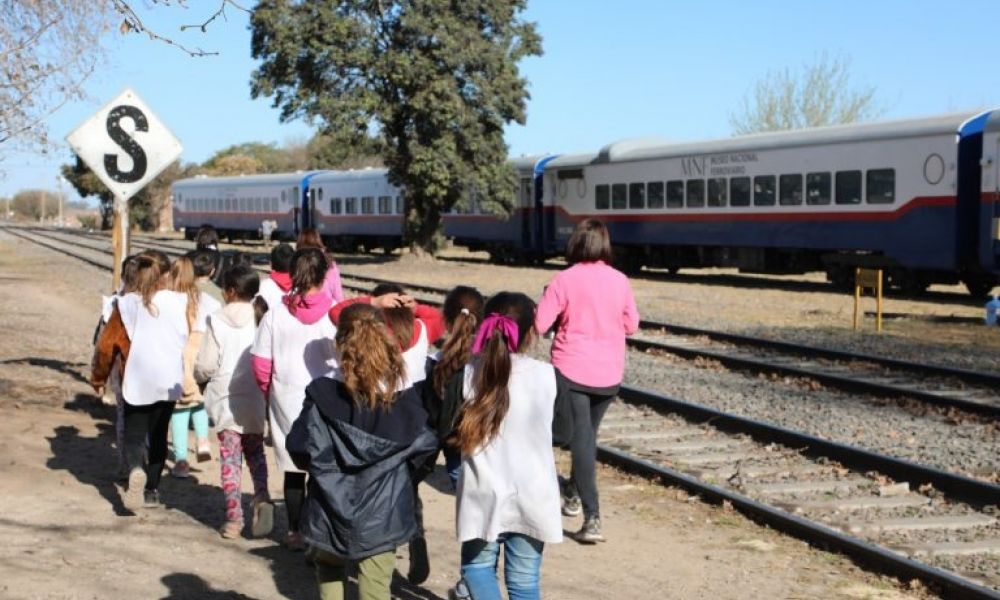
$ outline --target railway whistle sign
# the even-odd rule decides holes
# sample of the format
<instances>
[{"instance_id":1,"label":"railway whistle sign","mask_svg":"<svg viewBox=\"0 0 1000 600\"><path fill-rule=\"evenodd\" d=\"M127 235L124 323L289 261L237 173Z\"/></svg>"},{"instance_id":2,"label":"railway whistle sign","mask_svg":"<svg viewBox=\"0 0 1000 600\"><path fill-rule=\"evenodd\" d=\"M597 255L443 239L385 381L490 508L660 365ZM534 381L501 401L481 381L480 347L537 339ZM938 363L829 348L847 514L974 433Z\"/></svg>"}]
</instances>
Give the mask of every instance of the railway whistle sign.
<instances>
[{"instance_id":1,"label":"railway whistle sign","mask_svg":"<svg viewBox=\"0 0 1000 600\"><path fill-rule=\"evenodd\" d=\"M128 254L129 232L128 199L140 190L180 156L183 148L176 138L137 95L127 88L66 136L67 141L78 156L110 190L114 197L112 243L114 251L112 285L113 292L117 290L120 282L122 259Z\"/></svg>"},{"instance_id":2,"label":"railway whistle sign","mask_svg":"<svg viewBox=\"0 0 1000 600\"><path fill-rule=\"evenodd\" d=\"M138 96L130 89L126 89L115 98L101 108L68 135L66 139L76 154L101 180L117 198L128 199L140 190L180 156L183 148L177 139Z\"/></svg>"}]
</instances>

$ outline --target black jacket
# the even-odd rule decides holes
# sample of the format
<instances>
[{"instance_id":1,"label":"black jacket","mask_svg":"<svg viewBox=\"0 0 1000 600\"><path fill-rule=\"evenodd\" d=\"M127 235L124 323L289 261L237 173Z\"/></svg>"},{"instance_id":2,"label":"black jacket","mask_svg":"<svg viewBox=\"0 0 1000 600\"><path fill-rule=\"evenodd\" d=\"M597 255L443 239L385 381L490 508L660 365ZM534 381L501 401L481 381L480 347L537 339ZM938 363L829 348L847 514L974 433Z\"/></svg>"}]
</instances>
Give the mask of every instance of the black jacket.
<instances>
[{"instance_id":1,"label":"black jacket","mask_svg":"<svg viewBox=\"0 0 1000 600\"><path fill-rule=\"evenodd\" d=\"M296 465L310 474L300 531L311 545L339 557L356 560L391 550L412 538L416 531L411 469L437 448L437 438L426 426L427 417L418 394L412 388L399 393L391 409L374 411L355 405L343 383L329 378L320 378L308 385L302 412L293 425L286 442L286 447Z\"/></svg>"}]
</instances>

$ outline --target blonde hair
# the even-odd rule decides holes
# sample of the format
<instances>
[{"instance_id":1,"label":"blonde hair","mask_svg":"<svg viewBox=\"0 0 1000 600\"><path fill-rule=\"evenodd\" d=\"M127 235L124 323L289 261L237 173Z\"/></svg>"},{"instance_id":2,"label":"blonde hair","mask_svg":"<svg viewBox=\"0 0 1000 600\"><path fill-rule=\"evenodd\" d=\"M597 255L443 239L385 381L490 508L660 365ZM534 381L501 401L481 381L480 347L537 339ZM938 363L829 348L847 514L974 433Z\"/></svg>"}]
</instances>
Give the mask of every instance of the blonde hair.
<instances>
[{"instance_id":1,"label":"blonde hair","mask_svg":"<svg viewBox=\"0 0 1000 600\"><path fill-rule=\"evenodd\" d=\"M187 295L186 319L191 330L197 317L200 292L196 284L193 261L187 256L182 256L175 260L170 269L171 281L171 290Z\"/></svg>"},{"instance_id":2,"label":"blonde hair","mask_svg":"<svg viewBox=\"0 0 1000 600\"><path fill-rule=\"evenodd\" d=\"M340 369L343 382L356 404L374 410L380 407L387 408L394 402L396 390L400 387L405 371L399 346L393 339L380 310L367 304L355 304L345 308L341 315L336 336L336 342L340 357Z\"/></svg>"}]
</instances>

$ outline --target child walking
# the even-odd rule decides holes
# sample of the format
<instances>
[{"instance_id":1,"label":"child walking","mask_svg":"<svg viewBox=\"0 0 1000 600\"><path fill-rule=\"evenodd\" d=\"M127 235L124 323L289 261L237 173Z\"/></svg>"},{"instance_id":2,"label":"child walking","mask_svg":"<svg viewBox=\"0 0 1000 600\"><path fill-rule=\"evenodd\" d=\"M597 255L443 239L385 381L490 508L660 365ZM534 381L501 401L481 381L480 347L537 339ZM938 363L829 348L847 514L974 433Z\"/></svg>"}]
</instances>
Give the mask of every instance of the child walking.
<instances>
[{"instance_id":1,"label":"child walking","mask_svg":"<svg viewBox=\"0 0 1000 600\"><path fill-rule=\"evenodd\" d=\"M193 423L197 446L196 456L199 462L210 460L209 421L200 389L194 377L194 365L207 325L208 316L221 308L221 304L207 292L202 289L205 285L212 285L210 279L214 272L215 264L212 255L206 251L195 251L177 259L172 267L173 289L188 296L187 315L190 333L184 352L184 383L182 396L178 401L171 418L171 436L174 454L173 477L186 478L190 476L190 466L188 460L188 426Z\"/></svg>"},{"instance_id":2,"label":"child walking","mask_svg":"<svg viewBox=\"0 0 1000 600\"><path fill-rule=\"evenodd\" d=\"M273 508L268 491L267 466L264 445L264 435L266 424L266 404L262 393L256 384L251 365L250 349L255 337L255 320L252 302L259 289L259 276L251 267L237 266L229 269L222 277L223 296L226 305L208 317L206 332L194 366L194 375L199 383L205 384L204 399L207 412L215 424L220 445L221 483L225 498L225 522L220 529L220 536L229 539L238 538L243 530L244 520L241 491L242 465L245 456L254 490L252 505L251 533L255 537L267 536L273 528Z\"/></svg>"},{"instance_id":3,"label":"child walking","mask_svg":"<svg viewBox=\"0 0 1000 600\"><path fill-rule=\"evenodd\" d=\"M266 307L270 308L278 305L286 294L290 291L292 284L290 271L292 258L295 250L287 243L280 243L271 250L270 257L271 272L269 277L261 281L258 295L264 302Z\"/></svg>"},{"instance_id":4,"label":"child walking","mask_svg":"<svg viewBox=\"0 0 1000 600\"><path fill-rule=\"evenodd\" d=\"M544 544L561 542L563 535L560 511L560 498L552 446L552 424L556 397L567 392L559 386L553 366L524 355L531 343L535 317L533 302L523 294L504 292L492 297L485 307L485 316L472 347L475 360L464 368L464 377L446 390L452 401L462 404L453 440L464 457L457 492L457 531L461 546L461 569L464 582L475 600L501 599L496 573L499 555L503 551L506 586L510 599L540 599L540 569Z\"/></svg>"},{"instance_id":5,"label":"child walking","mask_svg":"<svg viewBox=\"0 0 1000 600\"><path fill-rule=\"evenodd\" d=\"M278 466L284 472L284 495L289 527L284 544L295 551L304 549L303 539L299 531L302 506L305 492L306 473L292 462L285 447L285 438L302 409L306 386L315 379L329 374L336 366L334 339L337 329L327 316L334 300L323 285L329 268L324 253L315 247L295 251L292 261L292 290L278 305L270 308L261 320L252 349L252 366L257 384L268 399L270 429Z\"/></svg>"},{"instance_id":6,"label":"child walking","mask_svg":"<svg viewBox=\"0 0 1000 600\"><path fill-rule=\"evenodd\" d=\"M302 527L315 565L322 600L343 600L348 566L357 564L359 597L366 600L389 599L396 547L412 538L416 528L411 472L415 464L438 445L434 434L425 424L427 419L418 392L412 388L399 390L405 371L399 347L389 333L380 310L367 304L356 304L342 311L336 339L340 365L335 379L324 377L308 385L304 406L287 439L287 449L298 466L311 474Z\"/></svg>"},{"instance_id":7,"label":"child walking","mask_svg":"<svg viewBox=\"0 0 1000 600\"><path fill-rule=\"evenodd\" d=\"M186 295L168 290L170 274L162 265L166 258L141 255L136 259L136 292L123 295L118 301L119 314L130 341L127 360L123 370L122 393L124 401L124 443L126 460L129 470L123 502L128 509L135 510L141 506L155 507L160 505L158 488L167 453L167 432L173 407L182 392L183 368L182 353L188 336ZM105 380L92 376L95 391L102 392ZM148 461L143 469L143 463L148 441Z\"/></svg>"}]
</instances>

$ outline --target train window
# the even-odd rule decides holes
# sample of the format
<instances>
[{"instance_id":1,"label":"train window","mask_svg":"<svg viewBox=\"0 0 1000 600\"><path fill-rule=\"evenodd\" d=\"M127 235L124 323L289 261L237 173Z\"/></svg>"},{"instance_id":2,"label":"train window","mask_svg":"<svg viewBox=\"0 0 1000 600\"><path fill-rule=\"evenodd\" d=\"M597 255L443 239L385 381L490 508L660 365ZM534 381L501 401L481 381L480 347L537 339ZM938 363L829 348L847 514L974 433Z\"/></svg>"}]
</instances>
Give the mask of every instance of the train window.
<instances>
[{"instance_id":1,"label":"train window","mask_svg":"<svg viewBox=\"0 0 1000 600\"><path fill-rule=\"evenodd\" d=\"M668 181L666 185L666 204L667 208L679 208L683 207L684 201L684 181L680 180L673 181Z\"/></svg>"},{"instance_id":2,"label":"train window","mask_svg":"<svg viewBox=\"0 0 1000 600\"><path fill-rule=\"evenodd\" d=\"M779 177L779 203L784 206L795 205L801 205L803 201L803 177L799 174L786 174Z\"/></svg>"},{"instance_id":3,"label":"train window","mask_svg":"<svg viewBox=\"0 0 1000 600\"><path fill-rule=\"evenodd\" d=\"M727 206L727 180L724 178L712 178L708 180L708 206L715 207L722 207Z\"/></svg>"},{"instance_id":4,"label":"train window","mask_svg":"<svg viewBox=\"0 0 1000 600\"><path fill-rule=\"evenodd\" d=\"M686 206L690 208L705 207L705 180L697 179L693 179L686 182Z\"/></svg>"},{"instance_id":5,"label":"train window","mask_svg":"<svg viewBox=\"0 0 1000 600\"><path fill-rule=\"evenodd\" d=\"M775 203L776 193L776 180L775 176L758 176L754 178L754 206L773 206Z\"/></svg>"},{"instance_id":6,"label":"train window","mask_svg":"<svg viewBox=\"0 0 1000 600\"><path fill-rule=\"evenodd\" d=\"M749 177L735 177L729 180L729 193L731 206L749 206L751 202L751 181Z\"/></svg>"},{"instance_id":7,"label":"train window","mask_svg":"<svg viewBox=\"0 0 1000 600\"><path fill-rule=\"evenodd\" d=\"M895 197L895 174L894 169L873 169L866 172L866 203L889 204L894 203Z\"/></svg>"},{"instance_id":8,"label":"train window","mask_svg":"<svg viewBox=\"0 0 1000 600\"><path fill-rule=\"evenodd\" d=\"M378 199L378 210L379 214L392 214L392 198L388 196L380 196Z\"/></svg>"},{"instance_id":9,"label":"train window","mask_svg":"<svg viewBox=\"0 0 1000 600\"><path fill-rule=\"evenodd\" d=\"M404 199L402 195L395 196L395 214L404 214L405 210L404 209Z\"/></svg>"},{"instance_id":10,"label":"train window","mask_svg":"<svg viewBox=\"0 0 1000 600\"><path fill-rule=\"evenodd\" d=\"M342 199L336 197L331 199L330 204L330 214L340 214L342 209Z\"/></svg>"},{"instance_id":11,"label":"train window","mask_svg":"<svg viewBox=\"0 0 1000 600\"><path fill-rule=\"evenodd\" d=\"M357 197L349 197L345 199L345 214L357 214Z\"/></svg>"},{"instance_id":12,"label":"train window","mask_svg":"<svg viewBox=\"0 0 1000 600\"><path fill-rule=\"evenodd\" d=\"M374 214L374 197L362 197L361 202L361 210L362 214Z\"/></svg>"},{"instance_id":13,"label":"train window","mask_svg":"<svg viewBox=\"0 0 1000 600\"><path fill-rule=\"evenodd\" d=\"M284 190L282 190L280 194L280 200L283 205L286 201L286 191Z\"/></svg>"},{"instance_id":14,"label":"train window","mask_svg":"<svg viewBox=\"0 0 1000 600\"><path fill-rule=\"evenodd\" d=\"M836 173L835 180L835 200L836 204L859 204L861 200L862 182L861 171L841 171Z\"/></svg>"},{"instance_id":15,"label":"train window","mask_svg":"<svg viewBox=\"0 0 1000 600\"><path fill-rule=\"evenodd\" d=\"M629 185L629 208L636 209L645 208L645 198L646 192L644 183L633 183Z\"/></svg>"},{"instance_id":16,"label":"train window","mask_svg":"<svg viewBox=\"0 0 1000 600\"><path fill-rule=\"evenodd\" d=\"M627 208L627 188L626 184L613 184L611 187L611 209L623 209Z\"/></svg>"},{"instance_id":17,"label":"train window","mask_svg":"<svg viewBox=\"0 0 1000 600\"><path fill-rule=\"evenodd\" d=\"M806 175L806 203L810 205L828 205L831 201L831 182L832 180L830 172L822 172L818 173L810 173Z\"/></svg>"},{"instance_id":18,"label":"train window","mask_svg":"<svg viewBox=\"0 0 1000 600\"><path fill-rule=\"evenodd\" d=\"M664 206L664 190L665 192L664 182L660 181L648 182L647 187L647 207L651 209L662 209Z\"/></svg>"},{"instance_id":19,"label":"train window","mask_svg":"<svg viewBox=\"0 0 1000 600\"><path fill-rule=\"evenodd\" d=\"M607 184L595 185L595 208L599 210L606 210L610 208L610 197L609 192L610 188Z\"/></svg>"}]
</instances>

